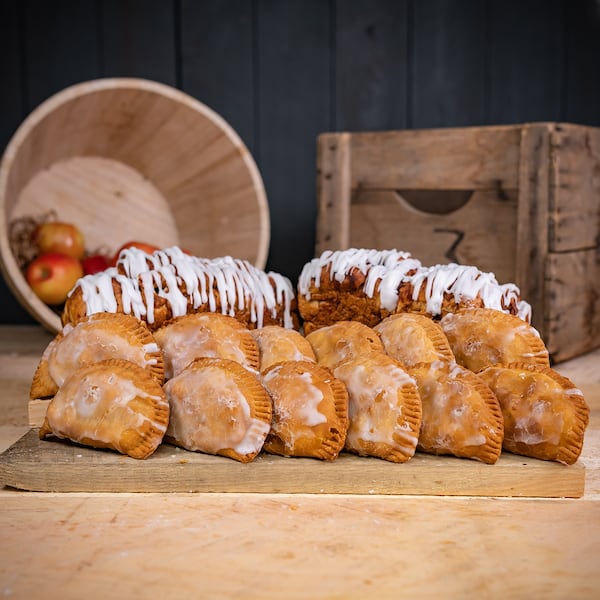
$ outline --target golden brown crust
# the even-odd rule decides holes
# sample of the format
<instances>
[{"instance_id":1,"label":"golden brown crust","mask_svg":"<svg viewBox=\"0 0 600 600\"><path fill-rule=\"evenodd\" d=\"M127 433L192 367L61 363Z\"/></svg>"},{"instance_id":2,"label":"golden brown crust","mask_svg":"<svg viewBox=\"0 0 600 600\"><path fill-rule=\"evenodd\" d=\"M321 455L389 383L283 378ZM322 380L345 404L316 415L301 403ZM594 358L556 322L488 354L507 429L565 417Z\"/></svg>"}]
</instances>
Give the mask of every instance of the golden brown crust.
<instances>
[{"instance_id":1,"label":"golden brown crust","mask_svg":"<svg viewBox=\"0 0 600 600\"><path fill-rule=\"evenodd\" d=\"M411 313L399 313L388 317L373 328L379 334L386 353L402 363L407 367L411 367L419 363L428 363L438 360L449 362L454 362L454 356L447 339L440 325L427 316Z\"/></svg>"},{"instance_id":2,"label":"golden brown crust","mask_svg":"<svg viewBox=\"0 0 600 600\"><path fill-rule=\"evenodd\" d=\"M67 378L55 396L50 401L44 423L39 432L40 440L52 435L97 448L109 448L138 459L147 458L160 444L166 430L169 418L169 406L162 388L146 370L129 361L120 359L108 359L79 368Z\"/></svg>"},{"instance_id":3,"label":"golden brown crust","mask_svg":"<svg viewBox=\"0 0 600 600\"><path fill-rule=\"evenodd\" d=\"M256 375L234 361L220 358L206 357L194 360L178 375L166 383L164 387L171 407L171 416L165 440L189 450L225 456L244 463L252 461L261 450L270 427L272 415L272 405L270 397Z\"/></svg>"},{"instance_id":4,"label":"golden brown crust","mask_svg":"<svg viewBox=\"0 0 600 600\"><path fill-rule=\"evenodd\" d=\"M154 336L164 355L165 367L165 377L169 379L177 375L190 363L197 358L208 357L222 358L233 360L250 369L258 370L260 361L258 345L247 327L231 316L207 312L190 314L170 320L162 327L154 332Z\"/></svg>"},{"instance_id":5,"label":"golden brown crust","mask_svg":"<svg viewBox=\"0 0 600 600\"><path fill-rule=\"evenodd\" d=\"M576 462L582 451L585 430L589 422L589 409L582 394L569 379L559 374L549 367L526 363L505 364L484 368L478 375L487 383L497 396L503 413L505 433L503 448L513 453L545 460L553 460L569 465Z\"/></svg>"},{"instance_id":6,"label":"golden brown crust","mask_svg":"<svg viewBox=\"0 0 600 600\"><path fill-rule=\"evenodd\" d=\"M498 401L493 393L483 380L470 371L458 365L450 365L441 361L437 361L433 363L417 365L409 370L417 383L422 403L423 416L418 448L425 453L436 454L449 454L459 457L476 459L488 464L495 464L502 450L503 430L503 418Z\"/></svg>"},{"instance_id":7,"label":"golden brown crust","mask_svg":"<svg viewBox=\"0 0 600 600\"><path fill-rule=\"evenodd\" d=\"M274 364L263 373L262 380L273 401L273 417L270 431L265 442L264 449L269 453L287 456L299 456L316 458L324 460L334 460L343 449L348 425L348 393L343 383L334 377L330 370L309 361L286 361Z\"/></svg>"},{"instance_id":8,"label":"golden brown crust","mask_svg":"<svg viewBox=\"0 0 600 600\"><path fill-rule=\"evenodd\" d=\"M259 370L263 372L275 363L292 360L316 362L316 356L312 347L307 339L299 332L293 329L285 328L278 325L271 325L251 330L251 334L257 343L260 357L260 365Z\"/></svg>"},{"instance_id":9,"label":"golden brown crust","mask_svg":"<svg viewBox=\"0 0 600 600\"><path fill-rule=\"evenodd\" d=\"M347 388L349 397L349 424L345 447L347 451L363 456L372 456L398 463L407 462L414 454L417 444L422 415L420 398L415 382L404 369L401 364L384 353L373 352L342 363L334 371L334 375L344 382Z\"/></svg>"},{"instance_id":10,"label":"golden brown crust","mask_svg":"<svg viewBox=\"0 0 600 600\"><path fill-rule=\"evenodd\" d=\"M444 316L440 323L458 363L475 372L492 365L518 361L549 366L549 354L539 334L532 326L516 316L485 308L463 310Z\"/></svg>"},{"instance_id":11,"label":"golden brown crust","mask_svg":"<svg viewBox=\"0 0 600 600\"><path fill-rule=\"evenodd\" d=\"M164 380L164 366L162 354L152 334L144 324L134 317L129 315L108 313L99 313L81 319L72 326L67 324L50 343L44 352L33 377L30 389L30 398L48 398L55 394L66 377L79 367L110 358L119 358L129 360L146 369L160 385Z\"/></svg>"},{"instance_id":12,"label":"golden brown crust","mask_svg":"<svg viewBox=\"0 0 600 600\"><path fill-rule=\"evenodd\" d=\"M371 328L357 321L341 321L316 330L306 336L316 355L318 363L333 370L341 363L372 352L384 353L384 348L377 332Z\"/></svg>"}]
</instances>

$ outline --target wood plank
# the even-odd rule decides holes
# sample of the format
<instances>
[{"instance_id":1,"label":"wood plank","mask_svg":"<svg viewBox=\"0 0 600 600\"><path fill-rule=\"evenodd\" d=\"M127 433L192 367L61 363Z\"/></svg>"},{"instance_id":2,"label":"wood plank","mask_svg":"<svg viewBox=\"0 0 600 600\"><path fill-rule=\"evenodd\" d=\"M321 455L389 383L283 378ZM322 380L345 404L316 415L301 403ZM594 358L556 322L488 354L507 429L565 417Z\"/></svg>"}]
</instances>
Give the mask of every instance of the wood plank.
<instances>
[{"instance_id":1,"label":"wood plank","mask_svg":"<svg viewBox=\"0 0 600 600\"><path fill-rule=\"evenodd\" d=\"M103 75L113 77L140 77L162 82L172 86L176 85L176 42L174 17L175 13L173 0L100 0L100 22L102 41L102 52L101 56Z\"/></svg>"},{"instance_id":2,"label":"wood plank","mask_svg":"<svg viewBox=\"0 0 600 600\"><path fill-rule=\"evenodd\" d=\"M548 126L541 124L524 126L521 133L520 148L518 216L516 231L515 282L519 287L523 296L532 305L532 323L542 334L543 339L547 339L546 320L546 299L545 262L548 250L548 202L550 171L550 156Z\"/></svg>"},{"instance_id":3,"label":"wood plank","mask_svg":"<svg viewBox=\"0 0 600 600\"><path fill-rule=\"evenodd\" d=\"M486 23L486 3L478 0L460 0L453 2L442 0L422 0L413 3L413 71L410 125L415 128L477 125L485 123L486 77L485 45Z\"/></svg>"},{"instance_id":4,"label":"wood plank","mask_svg":"<svg viewBox=\"0 0 600 600\"><path fill-rule=\"evenodd\" d=\"M209 106L229 122L253 153L256 149L256 85L257 67L254 47L256 43L253 3L242 0L224 0L217 2L198 2L194 0L182 0L181 5L180 23L181 33L181 54L180 61L182 89Z\"/></svg>"},{"instance_id":5,"label":"wood plank","mask_svg":"<svg viewBox=\"0 0 600 600\"><path fill-rule=\"evenodd\" d=\"M316 215L316 187L315 183L316 139L319 133L331 130L330 57L331 16L329 3L316 0L297 2L265 0L257 4L258 50L258 160L266 187L273 227L268 268L286 274L294 281L305 263L313 257Z\"/></svg>"},{"instance_id":6,"label":"wood plank","mask_svg":"<svg viewBox=\"0 0 600 600\"><path fill-rule=\"evenodd\" d=\"M598 106L600 95L600 69L598 69L598 57L600 53L600 12L597 0L581 0L577 2L565 2L565 37L566 51L565 80L563 84L564 116L562 120L589 125L600 126L600 113Z\"/></svg>"},{"instance_id":7,"label":"wood plank","mask_svg":"<svg viewBox=\"0 0 600 600\"><path fill-rule=\"evenodd\" d=\"M350 157L351 147L350 143L351 137L347 132L340 134L323 134L318 137L317 168L317 185L318 213L315 255L319 255L324 251L330 249L345 249L349 247L350 241L350 218L351 184Z\"/></svg>"},{"instance_id":8,"label":"wood plank","mask_svg":"<svg viewBox=\"0 0 600 600\"><path fill-rule=\"evenodd\" d=\"M519 147L521 128L513 126L479 127L429 129L352 134L351 172L353 188L452 190L495 189L500 191L516 189L518 185Z\"/></svg>"},{"instance_id":9,"label":"wood plank","mask_svg":"<svg viewBox=\"0 0 600 600\"><path fill-rule=\"evenodd\" d=\"M561 123L553 126L550 131L550 146L551 174L549 192L549 211L548 248L550 252L565 252L596 247L600 244L600 128L594 128Z\"/></svg>"},{"instance_id":10,"label":"wood plank","mask_svg":"<svg viewBox=\"0 0 600 600\"><path fill-rule=\"evenodd\" d=\"M0 45L0 77L5 93L0 94L0 146L0 155L3 151L5 146L23 118L23 84L20 63L21 56L20 51L19 22L17 6L17 0L0 3L0 22L1 26ZM5 92L10 89L10 93Z\"/></svg>"},{"instance_id":11,"label":"wood plank","mask_svg":"<svg viewBox=\"0 0 600 600\"><path fill-rule=\"evenodd\" d=\"M346 0L335 4L335 129L346 131L359 130L368 131L407 128L408 67L408 1L372 0L366 3L362 0Z\"/></svg>"},{"instance_id":12,"label":"wood plank","mask_svg":"<svg viewBox=\"0 0 600 600\"><path fill-rule=\"evenodd\" d=\"M515 231L517 224L517 194L515 190L504 191L500 194L495 190L480 190L469 196L465 205L447 214L434 214L408 202L401 192L365 189L356 191L352 201L350 217L348 245L352 247L372 247L375 243L378 248L396 248L410 252L425 265L444 264L450 262L476 266L482 270L494 273L500 283L514 282L515 246Z\"/></svg>"},{"instance_id":13,"label":"wood plank","mask_svg":"<svg viewBox=\"0 0 600 600\"><path fill-rule=\"evenodd\" d=\"M12 487L36 491L139 492L227 492L339 494L402 494L547 497L581 497L584 491L585 469L580 462L568 467L558 464L503 453L496 465L486 465L473 461L451 457L437 457L419 453L406 463L400 465L377 459L342 454L335 462L325 462L312 459L287 458L262 454L251 463L245 465L226 458L185 451L165 444L145 461L139 461L108 451L99 451L63 441L39 441L37 430L33 429L0 456L0 481Z\"/></svg>"},{"instance_id":14,"label":"wood plank","mask_svg":"<svg viewBox=\"0 0 600 600\"><path fill-rule=\"evenodd\" d=\"M76 0L63 0L58 4L37 0L24 0L24 11L26 66L25 76L28 93L26 100L27 110L31 110L52 94L70 85L101 76L98 23L95 3L83 2Z\"/></svg>"},{"instance_id":15,"label":"wood plank","mask_svg":"<svg viewBox=\"0 0 600 600\"><path fill-rule=\"evenodd\" d=\"M10 93L0 93L0 157L24 116L25 101L24 96L24 82L21 64L23 59L20 46L21 34L18 6L18 1L0 2L0 79L4 90L10 90ZM33 319L20 304L9 288L0 271L0 323L34 323Z\"/></svg>"},{"instance_id":16,"label":"wood plank","mask_svg":"<svg viewBox=\"0 0 600 600\"><path fill-rule=\"evenodd\" d=\"M600 346L600 295L597 290L600 279L600 247L590 250L565 253L552 253L548 255L546 273L548 294L547 319L545 325L546 335L545 340L552 359L558 362L568 359Z\"/></svg>"},{"instance_id":17,"label":"wood plank","mask_svg":"<svg viewBox=\"0 0 600 600\"><path fill-rule=\"evenodd\" d=\"M561 121L561 109L562 63L564 54L563 37L563 0L503 0L503 2L490 2L490 37L487 43L490 57L489 74L489 122L494 123L524 123L534 121Z\"/></svg>"}]
</instances>

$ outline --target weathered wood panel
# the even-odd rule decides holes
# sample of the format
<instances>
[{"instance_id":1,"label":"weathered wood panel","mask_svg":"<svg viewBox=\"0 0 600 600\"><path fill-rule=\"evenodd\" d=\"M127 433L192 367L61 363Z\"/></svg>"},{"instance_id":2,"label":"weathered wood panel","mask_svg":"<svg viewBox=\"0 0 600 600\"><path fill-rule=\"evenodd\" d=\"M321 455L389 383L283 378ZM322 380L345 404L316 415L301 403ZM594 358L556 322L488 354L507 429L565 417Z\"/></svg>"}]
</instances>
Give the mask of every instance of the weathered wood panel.
<instances>
[{"instance_id":1,"label":"weathered wood panel","mask_svg":"<svg viewBox=\"0 0 600 600\"><path fill-rule=\"evenodd\" d=\"M507 126L479 128L443 128L439 129L353 134L351 156L352 188L372 188L446 190L492 189L507 190L517 188L519 153L519 128Z\"/></svg>"},{"instance_id":2,"label":"weathered wood panel","mask_svg":"<svg viewBox=\"0 0 600 600\"><path fill-rule=\"evenodd\" d=\"M27 89L26 108L30 111L51 95L72 84L102 76L99 49L99 21L98 6L96 2L73 0L62 0L58 3L35 0L23 0L25 77Z\"/></svg>"},{"instance_id":3,"label":"weathered wood panel","mask_svg":"<svg viewBox=\"0 0 600 600\"><path fill-rule=\"evenodd\" d=\"M410 126L414 128L478 125L485 122L486 80L486 3L478 0L421 0L413 3L413 21L410 25L412 32L412 58L413 66L410 103L411 109Z\"/></svg>"},{"instance_id":4,"label":"weathered wood panel","mask_svg":"<svg viewBox=\"0 0 600 600\"><path fill-rule=\"evenodd\" d=\"M494 190L485 190L472 193L464 206L447 214L435 214L416 208L399 193L388 190L361 190L352 198L349 234L353 247L372 247L375 241L379 248L396 248L410 252L424 264L429 265L457 262L461 264L476 264L481 270L494 272L501 283L515 281L515 231L517 224L517 194L515 190L505 191L501 196Z\"/></svg>"},{"instance_id":5,"label":"weathered wood panel","mask_svg":"<svg viewBox=\"0 0 600 600\"><path fill-rule=\"evenodd\" d=\"M502 2L489 2L490 12L489 18L490 36L487 45L489 56L489 110L488 123L523 123L533 121L561 121L561 94L563 59L563 19L563 0L503 0Z\"/></svg>"},{"instance_id":6,"label":"weathered wood panel","mask_svg":"<svg viewBox=\"0 0 600 600\"><path fill-rule=\"evenodd\" d=\"M561 89L564 100L564 115L563 120L588 125L600 125L600 70L598 66L600 59L600 6L596 0L579 0L578 2L564 1L564 17L563 21L565 29L564 51L566 58L565 71Z\"/></svg>"},{"instance_id":7,"label":"weathered wood panel","mask_svg":"<svg viewBox=\"0 0 600 600\"><path fill-rule=\"evenodd\" d=\"M181 5L180 25L181 31L181 55L180 64L182 89L205 103L229 122L253 153L256 148L256 79L258 66L255 53L256 37L253 3L246 0L222 0L218 2L198 2L194 0L182 0Z\"/></svg>"},{"instance_id":8,"label":"weathered wood panel","mask_svg":"<svg viewBox=\"0 0 600 600\"><path fill-rule=\"evenodd\" d=\"M405 128L407 123L407 87L409 82L408 53L408 2L404 0L380 0L365 2L361 0L346 0L335 4L335 91L335 129L346 131L394 129Z\"/></svg>"},{"instance_id":9,"label":"weathered wood panel","mask_svg":"<svg viewBox=\"0 0 600 600\"><path fill-rule=\"evenodd\" d=\"M550 204L549 251L561 252L592 248L600 245L600 129L559 123L550 130L550 155L552 166L549 194Z\"/></svg>"},{"instance_id":10,"label":"weathered wood panel","mask_svg":"<svg viewBox=\"0 0 600 600\"><path fill-rule=\"evenodd\" d=\"M584 251L548 254L546 273L547 306L546 313L547 346L552 358L558 362L581 354L581 348L597 348L600 338L600 255L600 247Z\"/></svg>"},{"instance_id":11,"label":"weathered wood panel","mask_svg":"<svg viewBox=\"0 0 600 600\"><path fill-rule=\"evenodd\" d=\"M24 84L24 75L21 68L22 56L20 50L20 43L23 33L20 26L18 4L18 0L13 0L0 3L0 80L4 92L0 94L0 153L9 141L25 115ZM2 274L0 272L0 322L9 323L30 323L34 320L17 301L9 290Z\"/></svg>"},{"instance_id":12,"label":"weathered wood panel","mask_svg":"<svg viewBox=\"0 0 600 600\"><path fill-rule=\"evenodd\" d=\"M167 0L101 0L100 9L101 62L103 75L113 77L125 76L145 78L176 86L176 47L174 2Z\"/></svg>"}]
</instances>

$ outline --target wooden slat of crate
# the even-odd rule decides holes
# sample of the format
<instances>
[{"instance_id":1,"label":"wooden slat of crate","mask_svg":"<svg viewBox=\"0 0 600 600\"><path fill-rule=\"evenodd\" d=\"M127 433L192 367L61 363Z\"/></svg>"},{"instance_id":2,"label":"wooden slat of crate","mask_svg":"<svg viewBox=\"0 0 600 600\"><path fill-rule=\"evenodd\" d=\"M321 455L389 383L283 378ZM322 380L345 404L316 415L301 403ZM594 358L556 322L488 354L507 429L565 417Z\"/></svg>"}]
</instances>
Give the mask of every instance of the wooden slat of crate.
<instances>
[{"instance_id":1,"label":"wooden slat of crate","mask_svg":"<svg viewBox=\"0 0 600 600\"><path fill-rule=\"evenodd\" d=\"M569 124L556 124L549 129L551 171L550 176L549 201L549 252L563 252L596 247L600 244L600 128L595 128Z\"/></svg>"},{"instance_id":2,"label":"wooden slat of crate","mask_svg":"<svg viewBox=\"0 0 600 600\"><path fill-rule=\"evenodd\" d=\"M546 334L548 349L552 357L570 357L582 354L582 348L596 348L600 343L600 247L582 251L548 254L545 272L547 280L547 320L544 327Z\"/></svg>"}]
</instances>

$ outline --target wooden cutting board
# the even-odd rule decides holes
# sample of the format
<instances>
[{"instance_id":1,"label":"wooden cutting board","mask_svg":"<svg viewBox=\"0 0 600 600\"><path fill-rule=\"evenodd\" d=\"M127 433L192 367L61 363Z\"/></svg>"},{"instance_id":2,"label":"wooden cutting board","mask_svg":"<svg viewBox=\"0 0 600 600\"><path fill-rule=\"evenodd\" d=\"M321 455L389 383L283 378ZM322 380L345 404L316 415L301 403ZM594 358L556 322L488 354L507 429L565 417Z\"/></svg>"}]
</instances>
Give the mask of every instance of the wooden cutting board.
<instances>
[{"instance_id":1,"label":"wooden cutting board","mask_svg":"<svg viewBox=\"0 0 600 600\"><path fill-rule=\"evenodd\" d=\"M496 465L486 465L477 461L452 457L439 457L418 453L408 463L396 464L379 459L342 454L333 462L261 454L251 463L243 464L227 458L189 452L164 443L149 459L140 461L106 450L96 450L61 440L39 441L37 429L32 429L0 456L0 483L23 490L65 492L219 492L341 494L388 494L547 497L580 497L584 494L585 468L580 462L570 466L503 453Z\"/></svg>"}]
</instances>

